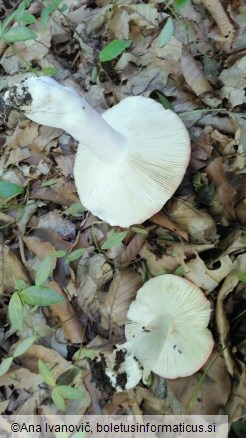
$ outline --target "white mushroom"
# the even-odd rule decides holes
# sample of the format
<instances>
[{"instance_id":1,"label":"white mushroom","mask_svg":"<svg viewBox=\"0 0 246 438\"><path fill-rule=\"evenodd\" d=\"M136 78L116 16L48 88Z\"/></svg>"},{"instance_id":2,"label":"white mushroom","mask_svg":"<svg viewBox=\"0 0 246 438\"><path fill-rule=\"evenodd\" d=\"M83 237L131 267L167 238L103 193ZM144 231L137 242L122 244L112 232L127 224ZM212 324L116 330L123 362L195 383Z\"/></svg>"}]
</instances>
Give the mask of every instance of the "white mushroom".
<instances>
[{"instance_id":1,"label":"white mushroom","mask_svg":"<svg viewBox=\"0 0 246 438\"><path fill-rule=\"evenodd\" d=\"M125 326L126 343L122 346L137 358L143 367L163 377L173 379L191 375L201 368L211 353L213 346L213 339L211 333L207 328L210 317L210 303L199 288L190 282L180 277L171 274L167 274L149 280L138 292L135 300L130 306L127 316L130 321Z\"/></svg>"},{"instance_id":2,"label":"white mushroom","mask_svg":"<svg viewBox=\"0 0 246 438\"><path fill-rule=\"evenodd\" d=\"M148 98L138 96L126 98L100 116L74 89L62 86L53 79L45 77L31 77L9 89L4 96L5 103L16 107L24 111L27 117L36 122L45 125L63 129L73 136L79 143L74 169L75 181L82 204L95 215L112 225L127 227L135 223L141 223L159 211L176 190L184 175L190 157L190 143L187 131L183 123L175 113L169 110L165 110L162 105Z\"/></svg>"}]
</instances>

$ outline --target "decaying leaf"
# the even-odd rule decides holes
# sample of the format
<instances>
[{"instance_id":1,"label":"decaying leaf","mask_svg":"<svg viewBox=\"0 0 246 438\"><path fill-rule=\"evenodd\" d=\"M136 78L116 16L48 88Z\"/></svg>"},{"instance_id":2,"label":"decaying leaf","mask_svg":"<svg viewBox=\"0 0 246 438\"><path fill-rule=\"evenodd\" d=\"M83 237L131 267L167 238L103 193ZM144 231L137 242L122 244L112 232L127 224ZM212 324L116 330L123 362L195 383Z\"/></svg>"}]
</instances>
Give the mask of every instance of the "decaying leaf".
<instances>
[{"instance_id":1,"label":"decaying leaf","mask_svg":"<svg viewBox=\"0 0 246 438\"><path fill-rule=\"evenodd\" d=\"M213 181L217 189L218 198L222 205L231 216L235 220L234 202L234 198L236 191L227 180L225 172L223 166L223 157L218 157L213 160L205 170L210 180Z\"/></svg>"},{"instance_id":2,"label":"decaying leaf","mask_svg":"<svg viewBox=\"0 0 246 438\"><path fill-rule=\"evenodd\" d=\"M182 70L184 78L187 83L197 96L199 96L207 92L211 92L212 88L208 81L205 77L197 62L194 59L191 54L187 51L183 51L181 62Z\"/></svg>"},{"instance_id":3,"label":"decaying leaf","mask_svg":"<svg viewBox=\"0 0 246 438\"><path fill-rule=\"evenodd\" d=\"M217 24L220 31L225 38L231 43L233 39L235 33L235 29L229 19L228 16L223 8L221 3L220 0L201 0L204 5L208 10L214 19Z\"/></svg>"},{"instance_id":4,"label":"decaying leaf","mask_svg":"<svg viewBox=\"0 0 246 438\"><path fill-rule=\"evenodd\" d=\"M131 302L132 302L135 297L138 290L142 285L142 281L141 277L137 272L127 269L115 275L112 281L104 303L104 306L102 310L102 325L105 329L109 329L112 325L116 325L121 326L126 322L126 315Z\"/></svg>"},{"instance_id":5,"label":"decaying leaf","mask_svg":"<svg viewBox=\"0 0 246 438\"><path fill-rule=\"evenodd\" d=\"M178 242L166 241L162 239L157 239L153 244L150 242L146 242L143 246L139 254L146 262L147 267L151 275L156 276L166 273L173 273L179 266L184 265L184 261L190 257L194 257L195 253L201 253L205 251L214 247L214 245L212 244L196 245L192 244L188 245Z\"/></svg>"},{"instance_id":6,"label":"decaying leaf","mask_svg":"<svg viewBox=\"0 0 246 438\"><path fill-rule=\"evenodd\" d=\"M12 292L15 288L15 280L20 279L24 281L28 284L30 284L30 279L27 272L20 259L8 246L2 243L0 246L0 282L1 286L0 291L1 293L6 292Z\"/></svg>"},{"instance_id":7,"label":"decaying leaf","mask_svg":"<svg viewBox=\"0 0 246 438\"><path fill-rule=\"evenodd\" d=\"M200 371L193 376L172 380L168 380L168 386L175 396L183 405L187 407L190 415L194 413L198 414L215 415L219 413L220 409L224 407L227 402L231 387L231 382L223 358L219 357L218 352L214 351L209 358ZM190 402L194 391L198 383L202 376L202 374L208 365L212 363L215 358L215 360L208 373L197 395L194 405L188 408L188 403Z\"/></svg>"},{"instance_id":8,"label":"decaying leaf","mask_svg":"<svg viewBox=\"0 0 246 438\"><path fill-rule=\"evenodd\" d=\"M51 307L51 311L54 316L59 318L61 326L63 329L65 336L68 338L70 342L79 344L82 342L83 334L83 328L79 321L78 317L75 311L64 292L55 281L48 282L48 287L58 292L62 296L64 297L64 301L61 302L52 306Z\"/></svg>"},{"instance_id":9,"label":"decaying leaf","mask_svg":"<svg viewBox=\"0 0 246 438\"><path fill-rule=\"evenodd\" d=\"M171 213L175 220L182 228L188 232L192 242L200 243L215 242L217 239L216 226L214 221L212 217L205 211L201 209L198 210L195 206L193 198L189 197L181 201L176 201L172 203L171 209Z\"/></svg>"},{"instance_id":10,"label":"decaying leaf","mask_svg":"<svg viewBox=\"0 0 246 438\"><path fill-rule=\"evenodd\" d=\"M228 372L233 376L235 373L238 374L235 362L229 349L228 344L228 338L230 327L226 315L224 307L224 301L229 294L234 290L237 285L239 281L239 274L246 271L246 253L238 256L237 260L233 264L233 268L229 274L224 281L222 286L219 291L217 299L216 312L216 320L220 337L221 345L223 349L223 353Z\"/></svg>"},{"instance_id":11,"label":"decaying leaf","mask_svg":"<svg viewBox=\"0 0 246 438\"><path fill-rule=\"evenodd\" d=\"M185 277L204 290L208 293L214 290L223 279L231 272L233 264L229 256L225 256L219 259L221 264L220 268L213 270L207 268L205 263L197 254L195 258L185 263Z\"/></svg>"}]
</instances>

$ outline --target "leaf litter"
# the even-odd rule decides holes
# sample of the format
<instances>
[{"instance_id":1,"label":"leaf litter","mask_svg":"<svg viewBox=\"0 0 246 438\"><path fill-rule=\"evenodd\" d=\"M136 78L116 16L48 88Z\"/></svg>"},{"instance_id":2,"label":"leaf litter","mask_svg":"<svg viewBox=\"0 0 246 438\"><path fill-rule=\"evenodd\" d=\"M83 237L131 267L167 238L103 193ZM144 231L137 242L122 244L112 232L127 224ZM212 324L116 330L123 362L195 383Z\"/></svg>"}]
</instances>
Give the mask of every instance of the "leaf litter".
<instances>
[{"instance_id":1,"label":"leaf litter","mask_svg":"<svg viewBox=\"0 0 246 438\"><path fill-rule=\"evenodd\" d=\"M79 375L72 383L85 394L84 400L67 402L66 413L163 413L228 414L232 424L245 420L245 282L241 279L246 272L245 259L246 240L244 230L246 219L245 189L246 135L245 108L245 35L245 4L243 0L223 2L219 0L158 1L142 2L131 0L109 3L105 0L75 2L71 0L63 2L68 6L62 13L55 6L53 13L43 14L44 2L32 2L28 10L37 19L28 27L38 38L12 42L0 41L2 75L0 79L0 91L34 73L51 74L65 85L74 86L97 110L102 111L129 95L151 96L178 113L189 130L192 143L191 160L184 179L176 193L160 212L141 225L129 230L111 229L80 206L73 178L73 163L77 145L72 138L60 130L36 125L14 110L0 118L0 178L4 185L13 183L21 186L21 191L8 198L0 198L1 244L0 258L2 359L8 358L10 350L18 340L37 334L37 341L0 377L1 397L0 409L17 414L60 412L50 397L50 389L42 383L37 365L39 358L47 364L56 378L79 367ZM133 389L109 397L95 387L86 355L91 349L98 355L124 339L124 326L128 309L142 283L151 277L165 273L177 273L192 281L204 290L213 307L210 324L216 343L216 348L203 368L193 376L169 381L153 375L150 385L139 384ZM12 329L8 317L8 303L20 280L30 287L34 284L37 272L48 286L64 298L59 304L31 309L31 322L24 318L23 331ZM4 19L11 13L16 3L10 1L11 6L1 6ZM40 273L40 263L47 267Z\"/></svg>"}]
</instances>

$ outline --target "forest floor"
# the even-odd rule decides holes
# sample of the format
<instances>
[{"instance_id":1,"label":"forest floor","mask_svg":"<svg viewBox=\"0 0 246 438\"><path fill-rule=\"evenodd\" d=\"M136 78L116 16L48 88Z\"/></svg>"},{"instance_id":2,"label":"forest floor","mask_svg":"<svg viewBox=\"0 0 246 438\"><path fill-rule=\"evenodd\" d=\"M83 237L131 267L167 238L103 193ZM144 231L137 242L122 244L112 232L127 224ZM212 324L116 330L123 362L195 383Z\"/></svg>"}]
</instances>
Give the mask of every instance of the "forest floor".
<instances>
[{"instance_id":1,"label":"forest floor","mask_svg":"<svg viewBox=\"0 0 246 438\"><path fill-rule=\"evenodd\" d=\"M246 437L245 417L246 413L246 350L245 327L246 240L244 226L246 222L245 186L246 140L246 8L244 0L155 0L145 1L129 0L109 1L103 0L27 1L19 2L3 0L0 5L2 24L0 47L0 92L31 75L50 75L64 85L75 87L97 111L102 112L128 96L140 95L152 98L178 114L188 129L191 140L191 155L189 165L181 185L161 211L144 223L124 230L109 225L95 217L80 204L73 178L73 169L77 142L63 130L37 125L15 110L0 116L0 221L1 225L0 352L0 413L13 414L136 414L181 414L228 415L231 428L230 437ZM124 329L128 309L138 290L147 279L166 273L174 273L191 281L204 291L211 304L212 310L209 327L215 340L214 350L205 365L195 375L171 380L152 374L147 383L141 382L129 391L108 393L92 372L94 358L124 342ZM35 298L31 304L23 291L31 287ZM57 294L64 298L61 302L51 305Z\"/></svg>"}]
</instances>

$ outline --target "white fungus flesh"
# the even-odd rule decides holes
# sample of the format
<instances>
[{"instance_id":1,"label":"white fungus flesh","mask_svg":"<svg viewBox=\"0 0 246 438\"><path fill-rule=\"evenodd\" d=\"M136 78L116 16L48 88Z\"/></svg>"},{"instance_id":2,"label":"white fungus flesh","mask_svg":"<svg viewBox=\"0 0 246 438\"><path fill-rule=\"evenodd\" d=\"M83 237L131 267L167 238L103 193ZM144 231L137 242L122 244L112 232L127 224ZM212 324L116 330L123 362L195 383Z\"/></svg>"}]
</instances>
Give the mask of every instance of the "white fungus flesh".
<instances>
[{"instance_id":1,"label":"white fungus flesh","mask_svg":"<svg viewBox=\"0 0 246 438\"><path fill-rule=\"evenodd\" d=\"M144 368L153 372L163 377L173 379L191 375L201 368L208 358L213 348L213 340L212 335L207 326L209 322L211 310L209 301L197 286L182 278L171 274L167 274L149 280L138 292L135 300L130 306L127 316L129 320L125 327L126 342L123 346L136 357Z\"/></svg>"},{"instance_id":2,"label":"white fungus flesh","mask_svg":"<svg viewBox=\"0 0 246 438\"><path fill-rule=\"evenodd\" d=\"M12 87L5 94L4 98L6 103L24 111L27 117L36 122L45 125L63 129L73 136L79 143L74 170L76 187L82 204L95 215L110 224L125 227L143 222L161 209L175 191L181 182L188 164L190 153L190 143L187 131L182 121L174 112L164 109L162 105L148 98L138 96L125 98L118 104L100 115L73 89L64 87L51 78L41 77L32 77Z\"/></svg>"}]
</instances>

